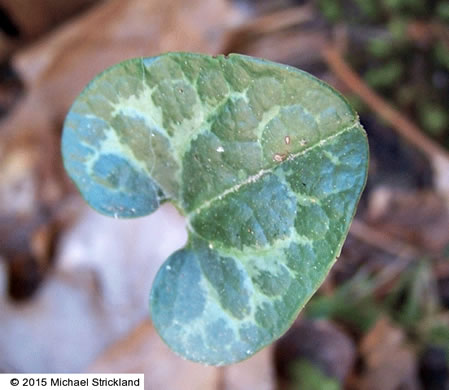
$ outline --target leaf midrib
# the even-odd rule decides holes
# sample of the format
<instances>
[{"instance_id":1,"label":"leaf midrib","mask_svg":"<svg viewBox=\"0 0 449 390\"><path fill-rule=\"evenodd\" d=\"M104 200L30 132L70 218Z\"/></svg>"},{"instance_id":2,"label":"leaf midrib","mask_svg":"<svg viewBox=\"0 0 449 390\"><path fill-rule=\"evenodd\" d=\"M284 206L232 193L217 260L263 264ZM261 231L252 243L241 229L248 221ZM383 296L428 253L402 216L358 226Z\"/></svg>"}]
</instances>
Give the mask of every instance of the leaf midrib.
<instances>
[{"instance_id":1,"label":"leaf midrib","mask_svg":"<svg viewBox=\"0 0 449 390\"><path fill-rule=\"evenodd\" d=\"M213 203L222 199L226 196L239 190L246 185L254 183L261 179L262 177L280 167L284 164L306 154L317 147L322 146L331 140L358 126L357 118L354 118L354 122L350 125L337 132L294 154L289 155L285 160L267 169L262 169L257 173L247 178L243 181L225 190L221 193L204 202L199 206L189 212L186 216L187 222L187 226L193 230L191 231L201 237L193 228L190 221L203 210L209 208Z\"/></svg>"}]
</instances>

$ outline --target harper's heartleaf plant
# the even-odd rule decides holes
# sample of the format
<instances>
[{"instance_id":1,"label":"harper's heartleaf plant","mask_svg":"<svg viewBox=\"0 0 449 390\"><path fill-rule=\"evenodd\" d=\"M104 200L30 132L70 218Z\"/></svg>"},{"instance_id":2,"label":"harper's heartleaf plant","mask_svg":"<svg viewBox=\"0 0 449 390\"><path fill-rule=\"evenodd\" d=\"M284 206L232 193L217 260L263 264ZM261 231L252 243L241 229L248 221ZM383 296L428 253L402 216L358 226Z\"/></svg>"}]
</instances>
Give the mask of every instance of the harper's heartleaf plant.
<instances>
[{"instance_id":1,"label":"harper's heartleaf plant","mask_svg":"<svg viewBox=\"0 0 449 390\"><path fill-rule=\"evenodd\" d=\"M122 218L130 218L148 215L165 202L171 202L186 218L189 238L185 247L172 254L161 267L153 283L150 300L150 311L155 328L173 351L187 359L213 365L225 365L245 359L280 337L288 329L301 309L320 285L339 254L366 180L368 159L367 139L356 114L341 95L323 82L304 72L291 67L242 55L212 56L188 53L168 53L157 57L132 59L113 66L96 77L75 101L66 118L62 140L62 150L65 167L87 203L102 214Z\"/></svg>"}]
</instances>

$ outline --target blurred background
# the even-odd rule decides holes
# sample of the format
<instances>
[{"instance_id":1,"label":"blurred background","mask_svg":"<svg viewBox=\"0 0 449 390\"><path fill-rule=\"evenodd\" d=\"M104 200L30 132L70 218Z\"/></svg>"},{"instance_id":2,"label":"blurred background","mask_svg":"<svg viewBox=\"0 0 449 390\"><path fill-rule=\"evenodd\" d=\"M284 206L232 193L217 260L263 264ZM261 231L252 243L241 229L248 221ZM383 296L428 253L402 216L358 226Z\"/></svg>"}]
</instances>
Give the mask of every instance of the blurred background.
<instances>
[{"instance_id":1,"label":"blurred background","mask_svg":"<svg viewBox=\"0 0 449 390\"><path fill-rule=\"evenodd\" d=\"M147 389L199 390L352 389L371 390L448 389L449 366L449 1L439 0L0 0L0 372L144 372ZM148 296L154 274L167 256L186 242L184 221L170 205L164 206L150 217L124 221L105 218L87 208L64 172L59 149L62 124L70 104L93 76L106 67L130 57L150 56L169 51L191 51L211 54L237 52L265 58L299 67L321 78L345 94L358 111L370 140L371 160L368 183L341 256L324 283L285 337L245 362L225 368L205 367L181 360L165 347L155 332L148 317Z\"/></svg>"}]
</instances>

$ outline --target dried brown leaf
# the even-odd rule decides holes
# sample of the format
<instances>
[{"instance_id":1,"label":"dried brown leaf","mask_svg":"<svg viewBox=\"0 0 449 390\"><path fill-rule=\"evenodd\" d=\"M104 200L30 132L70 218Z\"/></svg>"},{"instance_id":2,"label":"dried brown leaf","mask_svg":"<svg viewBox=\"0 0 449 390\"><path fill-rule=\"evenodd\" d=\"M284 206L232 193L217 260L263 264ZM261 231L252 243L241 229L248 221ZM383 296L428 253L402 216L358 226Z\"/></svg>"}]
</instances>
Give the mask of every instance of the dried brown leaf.
<instances>
[{"instance_id":1,"label":"dried brown leaf","mask_svg":"<svg viewBox=\"0 0 449 390\"><path fill-rule=\"evenodd\" d=\"M358 388L361 390L397 390L401 388L412 390L419 389L417 374L417 366L415 352L405 342L405 335L401 329L393 326L387 318L381 318L368 334L365 335L360 344L360 351L365 363L366 367L362 375Z\"/></svg>"}]
</instances>

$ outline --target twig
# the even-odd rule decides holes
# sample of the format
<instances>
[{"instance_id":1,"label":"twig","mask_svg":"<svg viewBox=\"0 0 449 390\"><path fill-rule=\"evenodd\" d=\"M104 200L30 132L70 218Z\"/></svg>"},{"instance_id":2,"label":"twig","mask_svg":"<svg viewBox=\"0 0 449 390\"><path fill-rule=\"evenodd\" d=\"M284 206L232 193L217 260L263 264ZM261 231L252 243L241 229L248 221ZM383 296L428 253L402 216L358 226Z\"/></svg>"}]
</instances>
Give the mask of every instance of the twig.
<instances>
[{"instance_id":1,"label":"twig","mask_svg":"<svg viewBox=\"0 0 449 390\"><path fill-rule=\"evenodd\" d=\"M225 390L226 388L226 368L224 367L218 367L217 370L217 377L216 390Z\"/></svg>"},{"instance_id":2,"label":"twig","mask_svg":"<svg viewBox=\"0 0 449 390\"><path fill-rule=\"evenodd\" d=\"M322 52L323 58L328 65L350 90L356 94L374 111L382 118L386 121L402 136L409 142L424 152L431 159L437 156L449 162L449 153L435 142L424 135L423 131L401 113L392 107L382 98L370 88L364 82L352 69L344 60L338 51L332 47L327 47Z\"/></svg>"},{"instance_id":3,"label":"twig","mask_svg":"<svg viewBox=\"0 0 449 390\"><path fill-rule=\"evenodd\" d=\"M234 32L236 35L245 34L252 34L256 35L261 34L266 34L280 31L280 30L293 27L312 20L315 16L313 9L308 5L303 6L291 7L290 8L284 9L268 14L262 15L245 23Z\"/></svg>"},{"instance_id":4,"label":"twig","mask_svg":"<svg viewBox=\"0 0 449 390\"><path fill-rule=\"evenodd\" d=\"M376 278L376 282L371 293L378 290L392 281L404 271L414 259L420 256L419 250L409 244L396 239L385 233L366 224L358 219L354 219L351 225L350 232L351 235L373 247L377 248L394 256L398 258L397 259L384 267L379 273Z\"/></svg>"},{"instance_id":5,"label":"twig","mask_svg":"<svg viewBox=\"0 0 449 390\"><path fill-rule=\"evenodd\" d=\"M245 22L231 30L226 40L227 42L222 50L223 53L238 52L242 50L249 42L257 38L258 40L262 36L267 36L284 31L314 19L315 15L312 8L307 5L303 6L299 6L281 10L268 14L264 14Z\"/></svg>"},{"instance_id":6,"label":"twig","mask_svg":"<svg viewBox=\"0 0 449 390\"><path fill-rule=\"evenodd\" d=\"M359 240L364 242L373 247L375 247L389 254L399 258L406 259L418 257L420 254L419 250L407 243L396 239L385 233L366 224L362 221L358 219L354 219L351 225L350 233Z\"/></svg>"}]
</instances>

